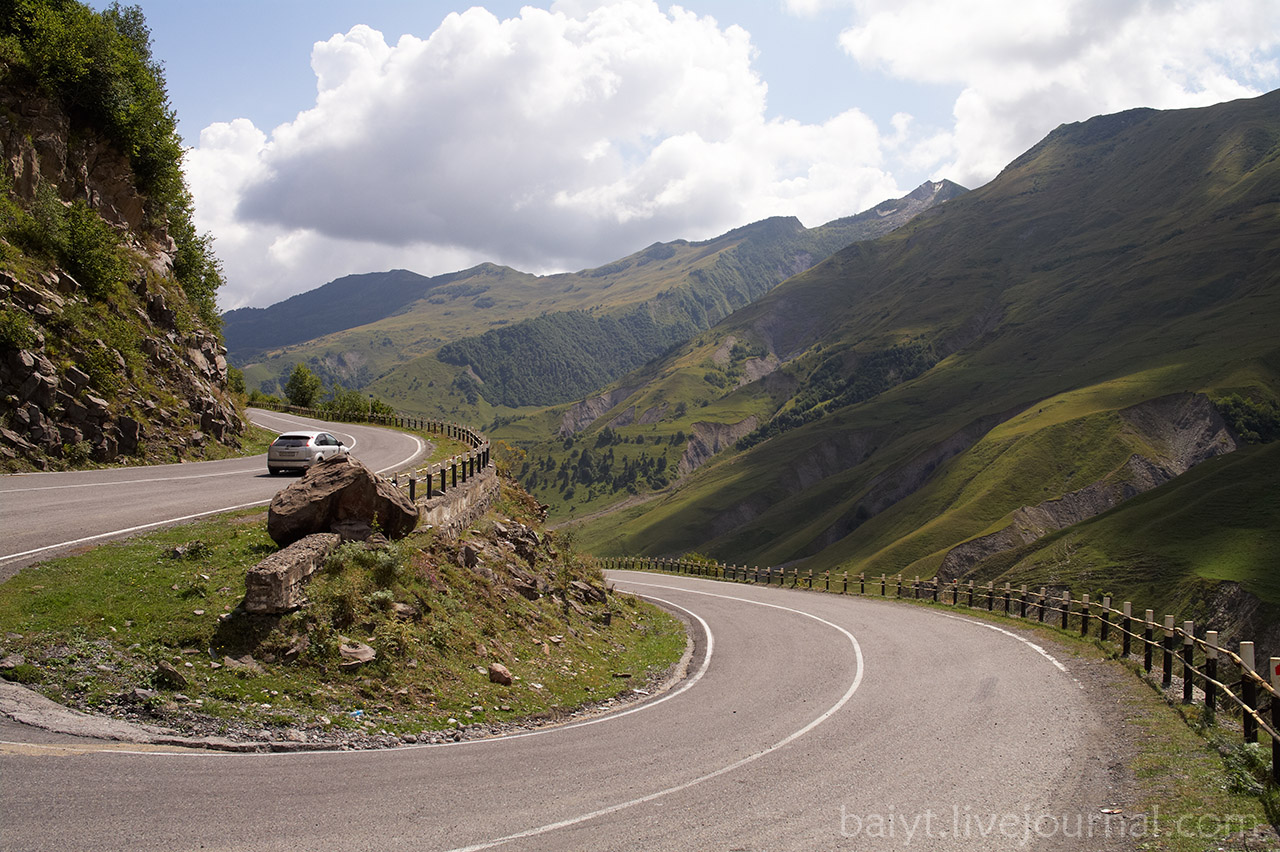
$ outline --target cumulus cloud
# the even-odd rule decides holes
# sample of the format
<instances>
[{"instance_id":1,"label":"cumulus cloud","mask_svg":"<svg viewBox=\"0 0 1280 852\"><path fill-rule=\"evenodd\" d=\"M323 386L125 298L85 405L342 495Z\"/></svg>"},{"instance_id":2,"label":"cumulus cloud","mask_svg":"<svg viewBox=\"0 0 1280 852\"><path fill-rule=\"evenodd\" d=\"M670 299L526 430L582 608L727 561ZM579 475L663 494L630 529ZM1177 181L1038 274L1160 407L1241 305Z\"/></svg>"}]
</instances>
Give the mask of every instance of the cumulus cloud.
<instances>
[{"instance_id":1,"label":"cumulus cloud","mask_svg":"<svg viewBox=\"0 0 1280 852\"><path fill-rule=\"evenodd\" d=\"M560 2L547 11L526 6L518 18L501 20L480 7L449 16L425 39L407 35L391 46L378 31L362 25L314 46L311 63L318 83L315 105L267 135L243 120L207 128L187 160L202 226L212 228L228 271L227 306L272 301L350 271L386 268L396 260L426 274L459 268L450 264L490 259L533 271L576 268L608 262L657 240L706 237L768 215L798 215L809 225L856 212L901 190L882 167L878 128L854 110L818 126L764 119L767 85L752 68L754 49L748 32L674 6L664 12L651 0L616 0L610 3Z\"/></svg>"},{"instance_id":2,"label":"cumulus cloud","mask_svg":"<svg viewBox=\"0 0 1280 852\"><path fill-rule=\"evenodd\" d=\"M1140 106L1166 109L1199 106L1257 94L1276 85L1278 72L1273 51L1280 42L1280 6L1271 0L1186 0L1171 4L1142 0L987 0L975 4L936 0L852 0L854 23L840 34L841 45L862 65L896 78L927 84L960 86L951 125L928 144L935 152L950 149L935 169L966 185L979 185L1058 124Z\"/></svg>"},{"instance_id":3,"label":"cumulus cloud","mask_svg":"<svg viewBox=\"0 0 1280 852\"><path fill-rule=\"evenodd\" d=\"M755 69L756 47L749 32L677 6L661 7L653 0L559 0L546 10L525 6L518 17L502 20L480 7L449 16L429 35L403 35L394 45L368 26L357 26L313 47L316 101L292 120L266 132L244 119L206 127L186 163L201 228L213 232L228 278L223 307L270 303L347 274L401 266L432 275L490 260L537 273L601 265L658 240L705 238L770 215L795 215L811 227L907 192L926 175L977 187L1060 123L1138 106L1178 109L1256 94L1278 84L1275 49L1280 40L1280 5L1271 0L1044 0L1029 5L1022 0L785 0L784 9L812 21L837 23L827 34L870 76L957 93L950 116L919 116L906 105L882 127L855 107L818 124L766 117L767 84Z\"/></svg>"}]
</instances>

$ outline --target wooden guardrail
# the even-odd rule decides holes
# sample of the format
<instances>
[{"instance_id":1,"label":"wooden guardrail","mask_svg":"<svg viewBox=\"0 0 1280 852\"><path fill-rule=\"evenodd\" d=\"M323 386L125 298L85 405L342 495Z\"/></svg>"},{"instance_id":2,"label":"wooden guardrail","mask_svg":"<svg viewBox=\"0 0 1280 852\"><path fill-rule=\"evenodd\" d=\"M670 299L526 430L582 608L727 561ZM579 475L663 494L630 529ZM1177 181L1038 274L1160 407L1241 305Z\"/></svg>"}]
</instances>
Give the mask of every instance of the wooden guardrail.
<instances>
[{"instance_id":1,"label":"wooden guardrail","mask_svg":"<svg viewBox=\"0 0 1280 852\"><path fill-rule=\"evenodd\" d=\"M1239 712L1244 742L1257 744L1260 730L1272 739L1272 779L1280 783L1280 657L1271 657L1265 673L1257 669L1254 642L1242 641L1234 652L1224 646L1217 631L1207 630L1198 636L1193 620L1178 622L1172 614L1158 621L1150 608L1138 618L1128 600L1117 610L1108 594L1098 603L1085 594L1076 602L1068 589L1056 594L1044 586L1035 591L1023 585L1015 591L1009 583L998 589L993 581L983 585L957 580L948 582L933 578L904 580L902 575L866 578L865 573L803 571L799 568L747 567L706 561L640 557L608 557L600 560L606 569L656 571L727 581L819 590L838 594L927 601L952 607L984 610L1013 618L1031 620L1086 637L1096 635L1101 642L1117 642L1122 658L1133 659L1135 642L1140 650L1144 672L1149 676L1155 671L1158 658L1162 688L1171 690L1176 668L1181 668L1182 702L1190 706L1199 694L1206 722L1214 725L1219 709Z\"/></svg>"}]
</instances>

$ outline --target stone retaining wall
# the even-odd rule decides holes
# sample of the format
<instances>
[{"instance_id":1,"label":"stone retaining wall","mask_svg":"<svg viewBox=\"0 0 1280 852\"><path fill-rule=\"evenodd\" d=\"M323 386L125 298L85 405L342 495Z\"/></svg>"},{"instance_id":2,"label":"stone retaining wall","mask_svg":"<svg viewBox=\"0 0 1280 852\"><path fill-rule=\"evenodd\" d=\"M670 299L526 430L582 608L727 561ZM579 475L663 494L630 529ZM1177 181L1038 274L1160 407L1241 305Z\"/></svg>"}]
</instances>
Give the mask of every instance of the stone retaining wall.
<instances>
[{"instance_id":1,"label":"stone retaining wall","mask_svg":"<svg viewBox=\"0 0 1280 852\"><path fill-rule=\"evenodd\" d=\"M246 590L242 608L251 613L282 613L301 606L304 601L303 584L310 576L322 567L342 540L338 533L317 533L305 537L273 554L248 571L245 578Z\"/></svg>"},{"instance_id":2,"label":"stone retaining wall","mask_svg":"<svg viewBox=\"0 0 1280 852\"><path fill-rule=\"evenodd\" d=\"M420 528L429 525L448 538L455 538L477 521L490 507L500 491L500 480L492 466L485 468L466 483L429 499L419 498L417 502L421 513Z\"/></svg>"}]
</instances>

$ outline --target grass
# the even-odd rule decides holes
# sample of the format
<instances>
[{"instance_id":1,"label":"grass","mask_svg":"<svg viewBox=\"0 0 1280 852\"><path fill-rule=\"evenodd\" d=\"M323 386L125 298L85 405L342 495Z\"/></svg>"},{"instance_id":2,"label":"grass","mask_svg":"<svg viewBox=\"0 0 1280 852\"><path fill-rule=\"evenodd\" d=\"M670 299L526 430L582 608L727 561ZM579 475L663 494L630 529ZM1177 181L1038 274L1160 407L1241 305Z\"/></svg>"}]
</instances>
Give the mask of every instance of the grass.
<instances>
[{"instance_id":1,"label":"grass","mask_svg":"<svg viewBox=\"0 0 1280 852\"><path fill-rule=\"evenodd\" d=\"M536 569L554 592L532 602L462 566L458 545L419 533L381 552L348 544L308 586L309 607L278 617L252 617L238 610L246 569L277 549L266 535L264 511L252 510L162 531L27 568L0 587L0 657L21 653L26 662L7 674L68 705L116 715L137 711L156 721L182 721L225 733L258 725L280 739L285 729L406 734L480 722L504 722L555 716L576 707L624 693L674 663L684 650L683 629L673 617L632 597L611 595L607 604L581 603L581 615L567 603L572 579L603 587L598 569L564 540L544 535ZM340 666L339 644L348 640L368 643L378 658L350 672ZM502 518L530 509L528 499L508 491L498 509ZM487 665L502 661L518 679L509 687L489 682ZM495 514L467 536L492 553ZM172 665L186 681L175 684L156 672L161 661ZM614 613L609 625L600 620L606 607Z\"/></svg>"}]
</instances>

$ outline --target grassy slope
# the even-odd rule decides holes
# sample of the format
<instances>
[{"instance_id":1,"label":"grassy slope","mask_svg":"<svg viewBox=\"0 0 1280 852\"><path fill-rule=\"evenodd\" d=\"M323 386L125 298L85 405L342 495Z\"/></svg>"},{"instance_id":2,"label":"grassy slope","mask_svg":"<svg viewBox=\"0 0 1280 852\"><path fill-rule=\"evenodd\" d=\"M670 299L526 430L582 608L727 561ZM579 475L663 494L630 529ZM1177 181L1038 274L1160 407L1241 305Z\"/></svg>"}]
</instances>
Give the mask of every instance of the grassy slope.
<instances>
[{"instance_id":1,"label":"grassy slope","mask_svg":"<svg viewBox=\"0 0 1280 852\"><path fill-rule=\"evenodd\" d=\"M611 595L607 604L583 601L580 614L565 603L574 580L605 588L594 561L574 553L567 543L541 533L534 566L507 553L495 524L512 518L535 525L533 506L523 492L504 485L502 498L466 535L490 575L464 568L460 543L438 540L430 530L421 530L385 551L365 551L358 545L346 545L308 584L309 606L279 617L245 615L237 610L247 569L277 549L266 534L265 509L253 510L164 530L28 568L0 586L0 658L21 653L26 662L3 673L71 706L118 716L130 713L167 725L229 734L261 727L280 740L291 727L322 736L336 731L407 734L450 727L451 718L467 723L502 722L549 715L628 691L677 661L684 649L683 630L672 616L628 596ZM353 672L339 668L338 643L345 637L370 644L379 658ZM511 590L513 561L523 576L540 578L559 594L529 601ZM518 679L510 686L491 683L483 668L494 661L504 663ZM169 662L190 681L182 688L155 678L160 661ZM255 666L245 670L226 661L252 654ZM134 688L159 686L154 697L139 698ZM412 608L408 618L394 613L393 601ZM606 607L615 613L607 626L600 617ZM286 652L303 648L296 660Z\"/></svg>"},{"instance_id":2,"label":"grassy slope","mask_svg":"<svg viewBox=\"0 0 1280 852\"><path fill-rule=\"evenodd\" d=\"M949 356L916 380L700 470L676 494L584 528L583 541L603 552L707 550L729 561L781 562L812 554L815 567L872 565L883 570L927 569L944 547L978 534L1018 507L1079 487L1124 458L1107 438L1111 411L1158 395L1182 390L1245 389L1273 396L1280 385L1280 352L1274 332L1280 312L1280 233L1274 227L1280 204L1279 94L1204 110L1124 113L1062 128L1013 164L994 183L929 213L886 238L852 247L783 286L709 333L757 334L784 357L822 346L868 346L924 334ZM921 490L863 524L857 506L875 502L910 460L983 419L968 453L945 459ZM1020 449L1008 460L999 457L1012 444ZM984 438L988 428L1018 414Z\"/></svg>"},{"instance_id":3,"label":"grassy slope","mask_svg":"<svg viewBox=\"0 0 1280 852\"><path fill-rule=\"evenodd\" d=\"M755 298L785 278L855 240L866 239L902 222L902 218L885 211L907 207L908 200L897 200L860 214L806 230L796 219L777 218L755 223L706 241L660 243L597 269L549 276L535 276L491 264L430 279L403 272L344 278L270 308L229 313L227 331L233 361L253 360L243 368L250 388L280 375L298 361L341 359L367 369L367 376L359 382L353 368L336 371L346 386L364 385L372 378L387 377L370 388L405 410L435 415L445 412L432 395L410 394L405 386L424 372L435 373L438 366L413 363L445 343L551 312L578 310L614 314L643 305L659 320L705 313L712 323ZM344 330L331 305L360 304L346 315L363 320L368 312L357 286L377 286L384 316ZM317 330L302 342L288 336L288 324ZM940 200L964 191L946 183L936 197ZM284 345L270 346L264 328L271 327ZM461 372L457 367L446 367L451 380ZM386 374L396 368L410 377ZM421 292L415 300L410 291L415 285Z\"/></svg>"}]
</instances>

